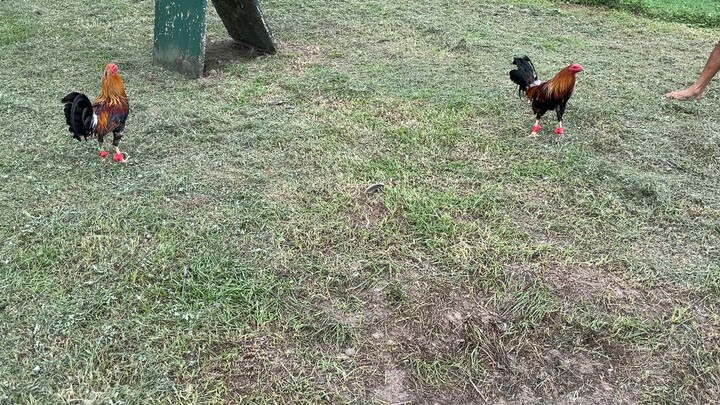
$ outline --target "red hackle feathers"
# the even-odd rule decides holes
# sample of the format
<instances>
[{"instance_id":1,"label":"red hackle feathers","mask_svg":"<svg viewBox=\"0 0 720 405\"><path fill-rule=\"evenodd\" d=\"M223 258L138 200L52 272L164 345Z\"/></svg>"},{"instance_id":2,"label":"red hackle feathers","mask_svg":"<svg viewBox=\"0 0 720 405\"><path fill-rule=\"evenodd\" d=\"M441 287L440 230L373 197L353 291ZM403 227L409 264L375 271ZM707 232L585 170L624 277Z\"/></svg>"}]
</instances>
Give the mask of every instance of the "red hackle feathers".
<instances>
[{"instance_id":1,"label":"red hackle feathers","mask_svg":"<svg viewBox=\"0 0 720 405\"><path fill-rule=\"evenodd\" d=\"M570 65L557 73L554 77L538 86L540 88L544 88L544 91L537 94L537 97L549 100L568 100L573 91L575 84L576 75L570 71Z\"/></svg>"}]
</instances>

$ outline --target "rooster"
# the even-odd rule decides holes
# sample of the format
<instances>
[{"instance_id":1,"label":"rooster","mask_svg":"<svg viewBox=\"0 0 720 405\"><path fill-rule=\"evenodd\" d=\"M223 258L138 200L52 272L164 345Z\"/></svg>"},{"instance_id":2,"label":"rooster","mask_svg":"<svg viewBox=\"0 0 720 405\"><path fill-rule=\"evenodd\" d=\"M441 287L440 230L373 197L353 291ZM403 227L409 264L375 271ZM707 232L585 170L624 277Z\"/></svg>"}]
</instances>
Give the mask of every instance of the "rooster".
<instances>
[{"instance_id":1,"label":"rooster","mask_svg":"<svg viewBox=\"0 0 720 405\"><path fill-rule=\"evenodd\" d=\"M573 92L576 80L576 74L585 70L580 64L574 63L561 70L552 78L544 82L540 81L533 64L527 56L514 58L512 63L518 67L509 72L510 79L519 86L518 93L520 97L523 91L531 102L533 111L536 116L536 121L529 136L536 137L540 127L540 118L549 110L555 109L559 125L554 130L556 135L564 134L562 120L567 103Z\"/></svg>"},{"instance_id":2,"label":"rooster","mask_svg":"<svg viewBox=\"0 0 720 405\"><path fill-rule=\"evenodd\" d=\"M103 146L104 136L112 132L113 133L114 161L123 163L127 161L127 157L119 150L119 143L122 137L129 111L129 104L122 77L118 74L118 66L109 62L104 69L99 96L91 103L89 99L84 93L72 92L62 98L66 120L73 137L79 141L83 138L87 140L88 136L96 135L99 145L99 154L102 159L108 155Z\"/></svg>"}]
</instances>

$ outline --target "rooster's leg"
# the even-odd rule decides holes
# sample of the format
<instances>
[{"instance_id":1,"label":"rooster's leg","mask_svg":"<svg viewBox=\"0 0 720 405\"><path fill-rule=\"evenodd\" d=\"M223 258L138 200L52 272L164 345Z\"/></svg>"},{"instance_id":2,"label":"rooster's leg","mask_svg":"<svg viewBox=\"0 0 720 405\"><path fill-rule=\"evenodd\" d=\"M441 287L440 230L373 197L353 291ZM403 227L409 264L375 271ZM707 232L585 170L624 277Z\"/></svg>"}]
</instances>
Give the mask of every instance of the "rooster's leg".
<instances>
[{"instance_id":1,"label":"rooster's leg","mask_svg":"<svg viewBox=\"0 0 720 405\"><path fill-rule=\"evenodd\" d=\"M556 108L556 112L558 123L558 125L555 129L554 133L559 136L560 135L562 135L564 131L563 132L562 120L564 113L566 105L567 104L561 103Z\"/></svg>"},{"instance_id":2,"label":"rooster's leg","mask_svg":"<svg viewBox=\"0 0 720 405\"><path fill-rule=\"evenodd\" d=\"M529 137L538 137L538 132L540 129L540 121L538 117L532 129L532 131L529 135Z\"/></svg>"},{"instance_id":3,"label":"rooster's leg","mask_svg":"<svg viewBox=\"0 0 720 405\"><path fill-rule=\"evenodd\" d=\"M104 150L103 143L103 137L102 135L98 135L98 147L99 155L101 158L105 158L107 156L107 152Z\"/></svg>"},{"instance_id":4,"label":"rooster's leg","mask_svg":"<svg viewBox=\"0 0 720 405\"><path fill-rule=\"evenodd\" d=\"M113 157L113 160L120 163L124 163L127 162L128 158L120 151L119 147L119 143L122 137L122 132L117 132L119 133L114 133L113 142L114 151L115 153Z\"/></svg>"}]
</instances>

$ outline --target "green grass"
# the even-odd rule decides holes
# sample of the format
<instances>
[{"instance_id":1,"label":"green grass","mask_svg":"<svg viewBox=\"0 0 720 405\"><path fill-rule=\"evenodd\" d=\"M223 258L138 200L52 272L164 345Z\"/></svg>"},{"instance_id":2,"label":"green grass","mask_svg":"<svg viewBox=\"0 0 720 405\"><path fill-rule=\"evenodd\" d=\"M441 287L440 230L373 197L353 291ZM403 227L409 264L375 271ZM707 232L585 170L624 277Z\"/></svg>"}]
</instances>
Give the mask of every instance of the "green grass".
<instances>
[{"instance_id":1,"label":"green grass","mask_svg":"<svg viewBox=\"0 0 720 405\"><path fill-rule=\"evenodd\" d=\"M578 4L602 6L629 11L668 21L677 21L701 26L712 27L720 27L720 4L713 0L689 0L685 1L667 0L569 0L569 2Z\"/></svg>"},{"instance_id":2,"label":"green grass","mask_svg":"<svg viewBox=\"0 0 720 405\"><path fill-rule=\"evenodd\" d=\"M262 3L278 42L279 54L260 58L231 52L220 18L210 14L208 64L219 73L193 82L152 65L153 2L69 2L63 7L41 0L22 8L0 1L0 336L0 403L377 403L563 403L709 403L720 395L720 316L720 149L719 88L715 79L701 103L661 100L662 93L691 84L720 34L720 30L640 17L626 12L564 5L545 1L343 2L269 0ZM133 107L122 145L132 157L126 166L98 160L93 143L78 143L68 137L59 99L73 89L96 95L102 66L110 60L119 64ZM573 60L585 65L565 117L566 137L554 138L550 116L538 141L526 137L534 118L507 78L513 55L528 53L545 79ZM362 191L375 181L387 184L383 191L369 196Z\"/></svg>"}]
</instances>

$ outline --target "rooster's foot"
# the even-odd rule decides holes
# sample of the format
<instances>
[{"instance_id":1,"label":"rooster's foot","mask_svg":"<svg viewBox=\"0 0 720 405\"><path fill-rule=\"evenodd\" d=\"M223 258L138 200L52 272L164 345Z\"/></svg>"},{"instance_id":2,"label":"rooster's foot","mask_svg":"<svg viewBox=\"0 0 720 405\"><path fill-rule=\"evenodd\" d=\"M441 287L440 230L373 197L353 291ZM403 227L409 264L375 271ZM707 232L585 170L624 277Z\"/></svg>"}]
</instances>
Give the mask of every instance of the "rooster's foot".
<instances>
[{"instance_id":1,"label":"rooster's foot","mask_svg":"<svg viewBox=\"0 0 720 405\"><path fill-rule=\"evenodd\" d=\"M129 157L126 154L118 152L114 154L113 159L115 162L122 163L126 163Z\"/></svg>"}]
</instances>

